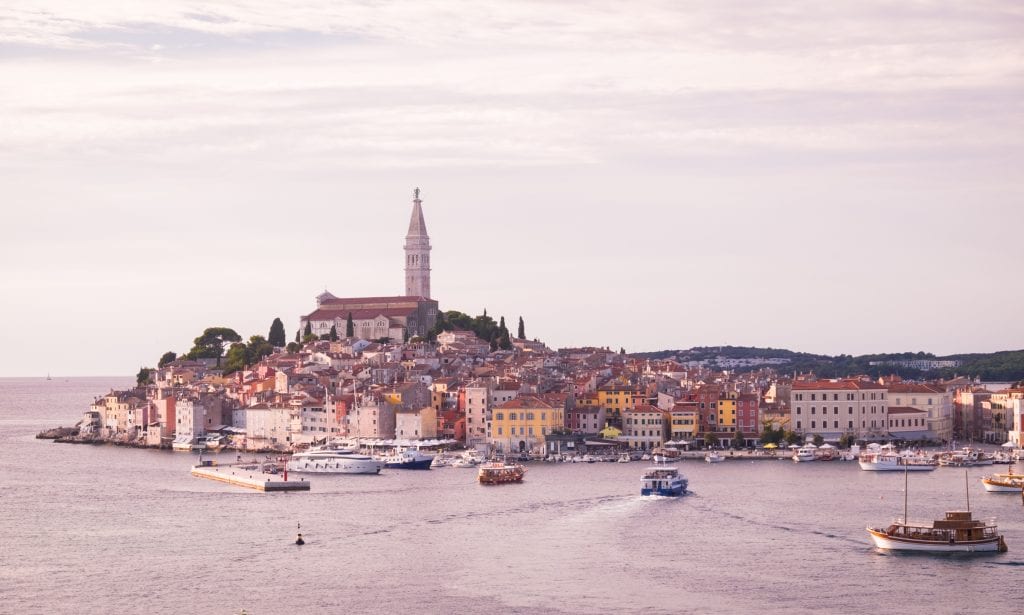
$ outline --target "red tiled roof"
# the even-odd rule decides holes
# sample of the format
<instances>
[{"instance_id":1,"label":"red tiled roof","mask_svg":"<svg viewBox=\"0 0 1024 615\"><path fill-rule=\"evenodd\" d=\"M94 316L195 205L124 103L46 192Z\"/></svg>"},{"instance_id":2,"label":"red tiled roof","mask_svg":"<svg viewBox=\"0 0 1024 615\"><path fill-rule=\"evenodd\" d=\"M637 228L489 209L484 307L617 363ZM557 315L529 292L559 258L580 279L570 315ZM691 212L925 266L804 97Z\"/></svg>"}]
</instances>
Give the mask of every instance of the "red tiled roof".
<instances>
[{"instance_id":1,"label":"red tiled roof","mask_svg":"<svg viewBox=\"0 0 1024 615\"><path fill-rule=\"evenodd\" d=\"M871 381L843 379L845 380L825 380L803 381L794 381L792 384L792 390L882 390L888 388Z\"/></svg>"},{"instance_id":2,"label":"red tiled roof","mask_svg":"<svg viewBox=\"0 0 1024 615\"><path fill-rule=\"evenodd\" d=\"M910 407L898 406L890 406L888 409L888 415L897 414L927 414L927 411L914 408Z\"/></svg>"}]
</instances>

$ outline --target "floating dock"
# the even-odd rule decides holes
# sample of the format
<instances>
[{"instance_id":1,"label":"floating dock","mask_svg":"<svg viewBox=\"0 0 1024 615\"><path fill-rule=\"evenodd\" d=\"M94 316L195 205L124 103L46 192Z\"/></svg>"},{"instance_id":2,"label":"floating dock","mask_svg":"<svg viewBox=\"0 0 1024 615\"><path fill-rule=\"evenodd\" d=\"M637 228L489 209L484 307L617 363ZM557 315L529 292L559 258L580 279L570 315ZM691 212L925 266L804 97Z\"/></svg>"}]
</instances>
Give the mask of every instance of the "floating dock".
<instances>
[{"instance_id":1,"label":"floating dock","mask_svg":"<svg viewBox=\"0 0 1024 615\"><path fill-rule=\"evenodd\" d=\"M250 466L226 464L221 466L205 465L193 466L190 473L195 476L262 491L310 491L310 482L302 478L298 480L286 480L286 475L267 474Z\"/></svg>"}]
</instances>

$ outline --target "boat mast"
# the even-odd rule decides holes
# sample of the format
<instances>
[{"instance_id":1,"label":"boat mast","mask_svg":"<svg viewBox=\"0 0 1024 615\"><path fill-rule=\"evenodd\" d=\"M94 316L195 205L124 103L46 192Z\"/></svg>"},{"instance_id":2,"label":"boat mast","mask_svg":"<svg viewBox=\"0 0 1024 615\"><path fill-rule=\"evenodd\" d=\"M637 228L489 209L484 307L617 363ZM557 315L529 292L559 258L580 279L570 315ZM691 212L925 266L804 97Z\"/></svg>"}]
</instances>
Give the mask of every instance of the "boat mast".
<instances>
[{"instance_id":1,"label":"boat mast","mask_svg":"<svg viewBox=\"0 0 1024 615\"><path fill-rule=\"evenodd\" d=\"M967 512L971 512L970 511L969 488L968 475L967 469L965 467L965 489L967 505Z\"/></svg>"},{"instance_id":2,"label":"boat mast","mask_svg":"<svg viewBox=\"0 0 1024 615\"><path fill-rule=\"evenodd\" d=\"M903 523L906 524L909 522L908 515L908 498L909 476L909 470L908 466L905 466L905 486L904 493L905 497L904 508L904 514Z\"/></svg>"}]
</instances>

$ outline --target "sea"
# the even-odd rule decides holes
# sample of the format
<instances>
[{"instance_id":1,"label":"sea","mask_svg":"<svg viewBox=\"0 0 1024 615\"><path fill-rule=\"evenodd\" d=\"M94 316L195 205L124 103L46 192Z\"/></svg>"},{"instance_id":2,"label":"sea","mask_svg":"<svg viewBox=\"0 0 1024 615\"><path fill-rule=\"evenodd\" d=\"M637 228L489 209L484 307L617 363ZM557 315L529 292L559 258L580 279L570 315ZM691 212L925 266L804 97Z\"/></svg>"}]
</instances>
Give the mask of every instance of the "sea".
<instances>
[{"instance_id":1,"label":"sea","mask_svg":"<svg viewBox=\"0 0 1024 615\"><path fill-rule=\"evenodd\" d=\"M886 523L904 511L904 475L864 471L849 462L795 464L789 461L680 462L693 493L681 498L640 497L639 477L646 463L530 464L523 484L479 486L472 469L443 468L426 471L387 471L375 476L313 476L311 492L263 493L190 476L195 454L93 445L60 444L33 438L42 429L75 424L96 396L132 383L125 378L0 379L0 613L218 613L222 614L399 613L884 613L1011 613L1024 606L1024 508L1019 495L987 494L978 479L1001 466L911 474L907 499L911 518L931 519L969 504L978 517L996 517L1010 551L991 555L892 555L872 548L864 526ZM299 530L307 544L293 544Z\"/></svg>"}]
</instances>

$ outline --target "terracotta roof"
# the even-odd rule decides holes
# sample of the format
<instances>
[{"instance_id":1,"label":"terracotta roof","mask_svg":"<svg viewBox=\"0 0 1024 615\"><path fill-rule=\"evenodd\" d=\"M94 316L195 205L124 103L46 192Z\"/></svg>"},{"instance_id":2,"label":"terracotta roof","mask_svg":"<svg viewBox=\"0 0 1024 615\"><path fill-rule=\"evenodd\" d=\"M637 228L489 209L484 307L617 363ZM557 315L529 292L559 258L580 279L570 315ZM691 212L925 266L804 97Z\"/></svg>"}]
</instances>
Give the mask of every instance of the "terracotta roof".
<instances>
[{"instance_id":1,"label":"terracotta roof","mask_svg":"<svg viewBox=\"0 0 1024 615\"><path fill-rule=\"evenodd\" d=\"M888 415L897 414L927 414L927 411L914 408L910 407L900 406L890 406L888 409Z\"/></svg>"},{"instance_id":2,"label":"terracotta roof","mask_svg":"<svg viewBox=\"0 0 1024 615\"><path fill-rule=\"evenodd\" d=\"M803 381L793 381L791 390L884 390L888 388L871 381L843 379L844 380L825 380Z\"/></svg>"}]
</instances>

